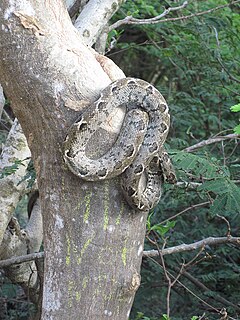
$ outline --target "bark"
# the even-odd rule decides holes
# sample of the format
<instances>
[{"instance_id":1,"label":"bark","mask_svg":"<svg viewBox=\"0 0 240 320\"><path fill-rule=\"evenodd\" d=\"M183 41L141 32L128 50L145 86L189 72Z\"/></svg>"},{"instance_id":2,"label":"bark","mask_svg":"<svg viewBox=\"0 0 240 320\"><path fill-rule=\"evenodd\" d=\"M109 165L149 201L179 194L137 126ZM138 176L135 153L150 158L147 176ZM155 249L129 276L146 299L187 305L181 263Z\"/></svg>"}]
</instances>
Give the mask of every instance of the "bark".
<instances>
[{"instance_id":1,"label":"bark","mask_svg":"<svg viewBox=\"0 0 240 320\"><path fill-rule=\"evenodd\" d=\"M99 36L107 25L109 21L113 14L117 11L119 7L125 0L108 0L100 1L90 0L76 20L75 22L75 26L83 37L86 44L92 46L96 41Z\"/></svg>"},{"instance_id":2,"label":"bark","mask_svg":"<svg viewBox=\"0 0 240 320\"><path fill-rule=\"evenodd\" d=\"M3 109L5 102L5 98L3 92L3 90L1 84L0 85L0 120L1 118Z\"/></svg>"},{"instance_id":3,"label":"bark","mask_svg":"<svg viewBox=\"0 0 240 320\"><path fill-rule=\"evenodd\" d=\"M89 1L87 0L67 0L65 1L66 3L69 14L71 18L76 18L77 15L81 12L83 8L86 4Z\"/></svg>"},{"instance_id":4,"label":"bark","mask_svg":"<svg viewBox=\"0 0 240 320\"><path fill-rule=\"evenodd\" d=\"M55 0L50 1L21 0L17 1L3 0L1 4L0 19L2 27L0 31L1 46L0 57L0 80L25 133L33 158L37 174L43 218L45 261L42 319L96 319L128 319L135 292L139 285L140 279L139 273L144 240L146 213L139 213L130 208L123 199L118 178L100 183L85 182L71 174L64 164L62 156L62 145L68 129L80 111L85 107L87 102L96 100L101 90L111 82L110 78L96 57L83 43L82 39L72 25L63 2ZM100 154L109 147L116 137L110 133L107 126L92 143L91 150L98 150ZM117 125L121 126L121 119Z\"/></svg>"},{"instance_id":5,"label":"bark","mask_svg":"<svg viewBox=\"0 0 240 320\"><path fill-rule=\"evenodd\" d=\"M0 245L1 245L4 234L8 224L20 199L22 195L25 191L27 185L26 181L19 184L26 172L26 170L29 160L30 155L30 151L27 145L27 142L20 125L16 119L9 133L7 140L3 149L0 159L0 163L1 169L5 169L14 165L15 160L21 160L23 164L19 166L15 173L10 175L4 176L4 178L0 179Z\"/></svg>"}]
</instances>

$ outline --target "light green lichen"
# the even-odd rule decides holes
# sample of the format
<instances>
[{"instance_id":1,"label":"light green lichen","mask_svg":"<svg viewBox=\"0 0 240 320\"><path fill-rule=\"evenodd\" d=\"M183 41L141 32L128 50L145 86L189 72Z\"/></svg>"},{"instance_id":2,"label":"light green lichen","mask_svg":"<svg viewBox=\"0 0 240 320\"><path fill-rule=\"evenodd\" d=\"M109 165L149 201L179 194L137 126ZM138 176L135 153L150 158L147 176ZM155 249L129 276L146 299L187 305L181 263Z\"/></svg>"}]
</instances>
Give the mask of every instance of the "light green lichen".
<instances>
[{"instance_id":1,"label":"light green lichen","mask_svg":"<svg viewBox=\"0 0 240 320\"><path fill-rule=\"evenodd\" d=\"M71 257L70 259L71 249L71 241L69 237L67 235L67 240L66 238L67 242L67 252L66 261L66 265L70 265Z\"/></svg>"},{"instance_id":2,"label":"light green lichen","mask_svg":"<svg viewBox=\"0 0 240 320\"><path fill-rule=\"evenodd\" d=\"M104 185L104 230L106 230L109 222L109 181L107 180L105 180Z\"/></svg>"},{"instance_id":3,"label":"light green lichen","mask_svg":"<svg viewBox=\"0 0 240 320\"><path fill-rule=\"evenodd\" d=\"M76 301L80 301L81 295L81 293L77 292L75 293Z\"/></svg>"},{"instance_id":4,"label":"light green lichen","mask_svg":"<svg viewBox=\"0 0 240 320\"><path fill-rule=\"evenodd\" d=\"M73 282L72 280L68 282L68 296L69 294L68 302L68 306L71 307L72 307L73 294L74 288L74 280Z\"/></svg>"},{"instance_id":5,"label":"light green lichen","mask_svg":"<svg viewBox=\"0 0 240 320\"><path fill-rule=\"evenodd\" d=\"M119 225L120 224L120 220L123 213L124 208L124 204L125 203L121 202L121 205L119 213L116 219L116 225Z\"/></svg>"},{"instance_id":6,"label":"light green lichen","mask_svg":"<svg viewBox=\"0 0 240 320\"><path fill-rule=\"evenodd\" d=\"M87 287L88 279L86 276L83 278L82 285L83 289L85 289Z\"/></svg>"},{"instance_id":7,"label":"light green lichen","mask_svg":"<svg viewBox=\"0 0 240 320\"><path fill-rule=\"evenodd\" d=\"M77 263L80 264L83 256L86 250L92 241L92 237L91 239L88 239L84 244L80 252L80 255L78 256Z\"/></svg>"},{"instance_id":8,"label":"light green lichen","mask_svg":"<svg viewBox=\"0 0 240 320\"><path fill-rule=\"evenodd\" d=\"M91 202L92 192L87 192L87 193L84 198L85 208L84 216L83 217L83 221L86 223L89 217L90 213L90 204Z\"/></svg>"},{"instance_id":9,"label":"light green lichen","mask_svg":"<svg viewBox=\"0 0 240 320\"><path fill-rule=\"evenodd\" d=\"M122 250L122 254L121 255L123 264L126 268L127 253L127 247L124 246Z\"/></svg>"},{"instance_id":10,"label":"light green lichen","mask_svg":"<svg viewBox=\"0 0 240 320\"><path fill-rule=\"evenodd\" d=\"M111 301L113 298L113 293L108 293L110 294L104 294L104 301Z\"/></svg>"}]
</instances>

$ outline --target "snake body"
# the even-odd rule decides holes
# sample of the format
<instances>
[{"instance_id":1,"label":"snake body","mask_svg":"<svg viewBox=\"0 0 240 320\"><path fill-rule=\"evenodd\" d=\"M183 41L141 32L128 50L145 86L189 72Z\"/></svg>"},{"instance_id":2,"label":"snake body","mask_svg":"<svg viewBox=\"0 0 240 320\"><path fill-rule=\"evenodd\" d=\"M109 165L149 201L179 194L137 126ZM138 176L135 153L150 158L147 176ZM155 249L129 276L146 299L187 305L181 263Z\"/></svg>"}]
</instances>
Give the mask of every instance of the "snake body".
<instances>
[{"instance_id":1,"label":"snake body","mask_svg":"<svg viewBox=\"0 0 240 320\"><path fill-rule=\"evenodd\" d=\"M131 78L125 78L116 81L111 84L101 92L99 99L90 106L86 111L82 112L80 116L75 122L70 129L64 143L64 158L70 170L82 179L90 181L97 181L112 178L122 174L121 179L122 190L128 203L133 207L143 210L149 210L159 201L161 194L161 186L163 181L163 177L167 175L164 172L165 163L169 160L163 148L168 132L170 123L170 118L167 104L163 97L157 89L147 82L139 79ZM96 159L89 158L86 154L86 148L89 140L99 128L109 117L115 108L125 108L126 114L122 126L117 139L111 149L103 155ZM144 188L140 186L144 184Z\"/></svg>"}]
</instances>

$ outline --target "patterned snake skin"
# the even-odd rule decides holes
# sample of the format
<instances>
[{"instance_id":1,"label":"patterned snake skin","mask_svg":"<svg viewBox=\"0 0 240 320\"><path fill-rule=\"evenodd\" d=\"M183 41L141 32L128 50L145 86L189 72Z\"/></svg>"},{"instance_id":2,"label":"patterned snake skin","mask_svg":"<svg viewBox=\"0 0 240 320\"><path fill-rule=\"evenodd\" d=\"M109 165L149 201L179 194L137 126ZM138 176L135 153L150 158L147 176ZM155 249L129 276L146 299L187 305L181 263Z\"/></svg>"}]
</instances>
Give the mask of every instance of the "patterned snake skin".
<instances>
[{"instance_id":1,"label":"patterned snake skin","mask_svg":"<svg viewBox=\"0 0 240 320\"><path fill-rule=\"evenodd\" d=\"M127 201L132 207L141 210L148 210L154 207L161 197L161 186L164 179L173 183L175 179L175 175L168 155L163 148L169 129L170 119L166 102L158 90L148 83L142 80L133 78L125 78L111 83L108 87L101 92L99 99L90 106L87 110L83 112L70 129L64 143L64 158L70 170L75 174L81 178L88 181L97 181L112 178L121 174L121 183L123 192ZM124 108L126 112L125 118L117 139L110 150L100 157L96 159L89 158L86 154L86 148L89 141L92 136L107 119L114 109L119 107Z\"/></svg>"}]
</instances>

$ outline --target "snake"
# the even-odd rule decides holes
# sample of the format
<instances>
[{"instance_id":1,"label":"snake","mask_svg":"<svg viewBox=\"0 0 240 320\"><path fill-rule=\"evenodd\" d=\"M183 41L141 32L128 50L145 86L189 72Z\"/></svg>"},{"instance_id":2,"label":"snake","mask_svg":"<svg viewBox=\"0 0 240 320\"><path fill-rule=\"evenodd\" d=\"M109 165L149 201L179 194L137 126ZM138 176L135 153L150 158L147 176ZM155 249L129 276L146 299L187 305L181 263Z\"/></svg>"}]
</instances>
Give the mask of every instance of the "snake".
<instances>
[{"instance_id":1,"label":"snake","mask_svg":"<svg viewBox=\"0 0 240 320\"><path fill-rule=\"evenodd\" d=\"M174 183L175 175L168 155L163 145L167 137L170 125L170 118L168 106L164 98L161 94L152 84L140 79L127 77L113 82L101 91L99 98L83 111L79 115L68 131L63 145L64 153L64 159L69 169L77 176L87 181L100 181L106 179L110 179L120 175L122 191L126 200L131 207L140 210L150 210L158 203L161 196L162 183L166 180ZM125 116L119 133L113 145L104 154L97 158L92 158L88 156L86 150L90 140L101 126L105 123L116 108L123 108L125 111Z\"/></svg>"}]
</instances>

